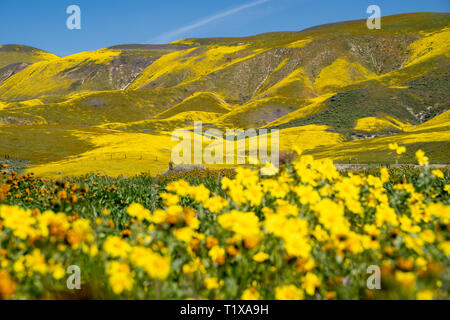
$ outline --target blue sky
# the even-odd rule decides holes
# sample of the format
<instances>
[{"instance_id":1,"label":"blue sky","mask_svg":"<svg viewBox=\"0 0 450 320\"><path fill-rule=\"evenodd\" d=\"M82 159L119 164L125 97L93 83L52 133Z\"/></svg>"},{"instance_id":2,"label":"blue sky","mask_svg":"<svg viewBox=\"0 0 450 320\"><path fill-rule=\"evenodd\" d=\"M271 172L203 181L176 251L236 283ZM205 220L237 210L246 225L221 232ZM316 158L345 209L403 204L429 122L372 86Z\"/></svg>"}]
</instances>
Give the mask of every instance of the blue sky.
<instances>
[{"instance_id":1,"label":"blue sky","mask_svg":"<svg viewBox=\"0 0 450 320\"><path fill-rule=\"evenodd\" d=\"M367 18L366 10L369 5L375 4L381 7L382 16L410 12L450 12L450 0L444 0L275 0L125 0L41 0L37 1L21 0L0 0L0 44L23 44L33 46L63 56L118 44L139 43L163 43L190 37L227 37L251 35L273 31L294 31L321 24L340 21ZM81 9L82 30L67 30L66 23L68 16L66 10L69 5L78 5Z\"/></svg>"}]
</instances>

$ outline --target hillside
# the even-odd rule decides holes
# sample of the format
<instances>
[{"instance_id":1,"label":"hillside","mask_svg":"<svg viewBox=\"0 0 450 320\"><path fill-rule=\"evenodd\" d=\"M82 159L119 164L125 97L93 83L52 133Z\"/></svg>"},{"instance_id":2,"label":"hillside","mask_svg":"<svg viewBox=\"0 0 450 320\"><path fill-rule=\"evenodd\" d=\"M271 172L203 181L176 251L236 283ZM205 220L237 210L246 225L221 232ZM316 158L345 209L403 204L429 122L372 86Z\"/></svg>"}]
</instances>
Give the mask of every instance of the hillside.
<instances>
[{"instance_id":1,"label":"hillside","mask_svg":"<svg viewBox=\"0 0 450 320\"><path fill-rule=\"evenodd\" d=\"M307 145L309 152L322 156L332 155L335 160L342 161L355 156L370 160L372 153L365 153L364 146L379 145L380 156L374 157L381 162L393 162L392 158L381 144L394 139L413 147L405 160L409 161L414 147L422 143L442 145L446 149L428 148L438 161L450 164L447 127L438 127L442 135L438 136L431 134L436 127L430 125L426 135L414 131L450 109L450 13L415 13L384 17L382 30L368 30L365 20L344 22L319 26L296 32L276 32L241 38L186 39L165 45L121 45L60 58L36 49L23 46L0 46L0 126L5 130L19 124L26 131L28 126L46 125L60 128L82 126L155 134L183 127L190 128L195 120L201 120L209 126L221 129L232 128L280 128L290 142L296 133L299 140L306 131L319 135L314 126L325 127L323 134L339 135L339 139L332 139L334 145ZM13 155L15 150L7 149Z\"/></svg>"},{"instance_id":2,"label":"hillside","mask_svg":"<svg viewBox=\"0 0 450 320\"><path fill-rule=\"evenodd\" d=\"M35 48L27 46L21 45L14 45L0 45L0 69L12 64L21 63L31 64L36 62L43 61L48 61L58 59L58 56L42 50Z\"/></svg>"},{"instance_id":3,"label":"hillside","mask_svg":"<svg viewBox=\"0 0 450 320\"><path fill-rule=\"evenodd\" d=\"M4 81L15 74L21 71L31 64L42 61L49 61L54 60L58 58L57 56L42 50L31 47L20 45L0 45L0 84Z\"/></svg>"}]
</instances>

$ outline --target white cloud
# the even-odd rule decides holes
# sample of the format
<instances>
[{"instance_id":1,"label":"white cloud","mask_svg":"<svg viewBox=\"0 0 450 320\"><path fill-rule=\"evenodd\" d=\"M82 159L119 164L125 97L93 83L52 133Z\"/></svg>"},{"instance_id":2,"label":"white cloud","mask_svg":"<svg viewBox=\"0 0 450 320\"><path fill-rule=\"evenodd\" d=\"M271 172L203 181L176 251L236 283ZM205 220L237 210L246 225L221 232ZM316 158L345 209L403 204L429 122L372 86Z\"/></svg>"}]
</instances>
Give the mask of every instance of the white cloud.
<instances>
[{"instance_id":1,"label":"white cloud","mask_svg":"<svg viewBox=\"0 0 450 320\"><path fill-rule=\"evenodd\" d=\"M209 17L203 19L199 21L186 26L182 27L160 35L155 38L150 42L154 43L167 43L179 39L179 37L189 31L200 27L215 21L222 18L232 15L244 10L245 10L268 2L272 0L257 0L226 11L221 12Z\"/></svg>"}]
</instances>

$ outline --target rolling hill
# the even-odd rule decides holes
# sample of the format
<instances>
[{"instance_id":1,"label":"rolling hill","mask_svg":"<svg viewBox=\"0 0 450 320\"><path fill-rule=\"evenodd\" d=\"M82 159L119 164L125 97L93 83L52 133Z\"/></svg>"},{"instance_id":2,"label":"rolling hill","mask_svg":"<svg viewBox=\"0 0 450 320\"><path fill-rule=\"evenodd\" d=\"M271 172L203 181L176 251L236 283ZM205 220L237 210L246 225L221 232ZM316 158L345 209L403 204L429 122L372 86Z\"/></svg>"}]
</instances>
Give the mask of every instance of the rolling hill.
<instances>
[{"instance_id":1,"label":"rolling hill","mask_svg":"<svg viewBox=\"0 0 450 320\"><path fill-rule=\"evenodd\" d=\"M411 147L403 161L412 161L413 151L421 146L429 152L434 162L450 163L447 111L450 105L450 13L415 13L383 17L381 30L368 30L365 20L335 23L292 32L276 32L236 38L187 39L164 45L121 45L61 58L31 47L12 45L0 46L0 128L4 136L17 134L17 125L22 132L44 125L58 132L68 130L67 135L72 137L74 128L98 130L133 136L151 144L152 139L141 139L141 134L166 137L168 131L178 128L190 128L195 120L202 120L210 128L281 128L283 149L297 143L319 157L330 156L338 162L356 157L367 162L393 162L386 143L396 141ZM98 144L78 139L74 139L79 154L95 150ZM11 145L0 144L0 152L25 157ZM42 166L49 162L48 158L33 157L33 161ZM304 143L300 139L309 139L315 135L319 143ZM29 150L46 147L35 140ZM65 157L74 156L76 151L60 152ZM138 154L147 147L143 145Z\"/></svg>"},{"instance_id":2,"label":"rolling hill","mask_svg":"<svg viewBox=\"0 0 450 320\"><path fill-rule=\"evenodd\" d=\"M44 61L49 61L54 60L58 58L57 56L42 50L26 46L20 45L0 45L0 83L6 80L10 77L21 71L30 65L37 62Z\"/></svg>"}]
</instances>

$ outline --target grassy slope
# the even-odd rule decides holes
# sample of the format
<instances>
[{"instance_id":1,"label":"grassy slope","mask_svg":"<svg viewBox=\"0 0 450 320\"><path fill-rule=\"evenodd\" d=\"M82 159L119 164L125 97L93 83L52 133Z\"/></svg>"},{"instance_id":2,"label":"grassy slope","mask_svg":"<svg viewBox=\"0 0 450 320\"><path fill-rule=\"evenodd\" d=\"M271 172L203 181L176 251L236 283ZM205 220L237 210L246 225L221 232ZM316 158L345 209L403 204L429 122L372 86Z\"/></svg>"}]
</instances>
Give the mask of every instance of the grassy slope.
<instances>
[{"instance_id":1,"label":"grassy slope","mask_svg":"<svg viewBox=\"0 0 450 320\"><path fill-rule=\"evenodd\" d=\"M419 149L424 150L430 157L432 163L450 164L449 152L450 148L450 111L447 111L442 114L420 125L406 128L405 132L389 136L380 137L346 142L325 148L321 147L307 151L319 158L326 157L330 157L334 160L340 162L345 162L352 158L357 158L360 163L395 163L396 157L400 163L415 163L415 152ZM406 147L408 152L398 157L387 147L391 143L397 143Z\"/></svg>"},{"instance_id":2,"label":"grassy slope","mask_svg":"<svg viewBox=\"0 0 450 320\"><path fill-rule=\"evenodd\" d=\"M2 146L0 157L17 158L27 159L37 163L45 163L59 160L82 153L94 147L93 145L79 139L75 135L77 127L71 126L28 125L6 125L0 127L0 145ZM93 135L98 134L98 130L93 128L84 128L85 131Z\"/></svg>"},{"instance_id":3,"label":"grassy slope","mask_svg":"<svg viewBox=\"0 0 450 320\"><path fill-rule=\"evenodd\" d=\"M154 119L163 119L172 117L184 112L196 111L201 112L223 113L227 113L230 111L230 107L224 100L224 99L216 94L208 92L198 92L193 95L187 98L180 103L169 109L157 115Z\"/></svg>"},{"instance_id":4,"label":"grassy slope","mask_svg":"<svg viewBox=\"0 0 450 320\"><path fill-rule=\"evenodd\" d=\"M11 64L18 63L26 63L30 64L41 61L49 61L54 60L58 58L57 56L42 50L26 46L20 45L0 45L0 69L5 67Z\"/></svg>"},{"instance_id":5,"label":"grassy slope","mask_svg":"<svg viewBox=\"0 0 450 320\"><path fill-rule=\"evenodd\" d=\"M171 147L175 144L171 140L170 135L158 134L153 135L118 131L103 129L99 129L98 134L93 135L87 130L80 128L75 134L76 139L83 141L88 144L93 145L91 149L86 151L75 157L69 157L62 160L43 164L38 164L33 166L28 170L39 175L54 177L60 174L67 175L80 175L92 172L95 173L106 174L114 176L125 175L130 176L145 172L155 175L160 172L167 169L171 153L170 154Z\"/></svg>"},{"instance_id":6,"label":"grassy slope","mask_svg":"<svg viewBox=\"0 0 450 320\"><path fill-rule=\"evenodd\" d=\"M147 50L137 49L123 49L119 46L90 52L84 52L62 58L45 61L41 61L30 66L21 72L11 77L0 85L0 95L5 99L17 101L47 96L64 95L87 91L122 90L127 88L147 66L160 57L173 51L177 51L179 47L173 46Z\"/></svg>"}]
</instances>

